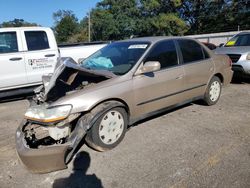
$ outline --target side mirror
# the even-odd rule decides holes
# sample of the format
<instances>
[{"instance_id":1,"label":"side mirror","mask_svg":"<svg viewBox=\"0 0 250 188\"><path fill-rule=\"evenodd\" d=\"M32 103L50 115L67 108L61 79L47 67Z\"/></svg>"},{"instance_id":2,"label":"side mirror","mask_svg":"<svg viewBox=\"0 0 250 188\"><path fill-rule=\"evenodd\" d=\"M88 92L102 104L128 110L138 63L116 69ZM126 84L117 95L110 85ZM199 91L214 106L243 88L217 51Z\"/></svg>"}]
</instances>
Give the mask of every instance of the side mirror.
<instances>
[{"instance_id":1,"label":"side mirror","mask_svg":"<svg viewBox=\"0 0 250 188\"><path fill-rule=\"evenodd\" d=\"M84 60L87 58L79 58L78 60L78 64L79 64Z\"/></svg>"},{"instance_id":2,"label":"side mirror","mask_svg":"<svg viewBox=\"0 0 250 188\"><path fill-rule=\"evenodd\" d=\"M224 43L222 43L218 45L220 46L218 47L222 47L224 44Z\"/></svg>"},{"instance_id":3,"label":"side mirror","mask_svg":"<svg viewBox=\"0 0 250 188\"><path fill-rule=\"evenodd\" d=\"M161 66L160 62L156 61L149 61L145 63L144 64L144 65L140 67L136 73L136 75L147 73L154 72L160 70Z\"/></svg>"}]
</instances>

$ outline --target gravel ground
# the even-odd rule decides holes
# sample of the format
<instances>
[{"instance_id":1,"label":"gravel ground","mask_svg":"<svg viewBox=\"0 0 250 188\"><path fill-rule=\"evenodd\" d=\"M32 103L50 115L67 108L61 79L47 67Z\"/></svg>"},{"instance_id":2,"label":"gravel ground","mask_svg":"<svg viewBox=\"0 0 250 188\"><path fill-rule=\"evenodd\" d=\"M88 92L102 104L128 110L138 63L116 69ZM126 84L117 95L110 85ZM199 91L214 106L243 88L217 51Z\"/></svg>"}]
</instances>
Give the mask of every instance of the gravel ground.
<instances>
[{"instance_id":1,"label":"gravel ground","mask_svg":"<svg viewBox=\"0 0 250 188\"><path fill-rule=\"evenodd\" d=\"M205 106L197 104L191 104L175 110L144 121L129 129L122 143L113 150L101 153L91 150L85 144L81 149L77 155L69 165L67 169L47 174L30 174L20 163L15 152L15 146L14 139L15 131L21 120L28 106L28 100L16 100L9 102L4 102L0 103L0 125L1 129L0 134L0 188L12 187L29 188L37 187L46 188L52 187L56 188L63 187L137 187L170 187L174 188L179 187L223 187L227 188L232 187L246 188L250 186L250 83L244 83L242 84L233 84L223 89L222 95L220 101L214 106Z\"/></svg>"}]
</instances>

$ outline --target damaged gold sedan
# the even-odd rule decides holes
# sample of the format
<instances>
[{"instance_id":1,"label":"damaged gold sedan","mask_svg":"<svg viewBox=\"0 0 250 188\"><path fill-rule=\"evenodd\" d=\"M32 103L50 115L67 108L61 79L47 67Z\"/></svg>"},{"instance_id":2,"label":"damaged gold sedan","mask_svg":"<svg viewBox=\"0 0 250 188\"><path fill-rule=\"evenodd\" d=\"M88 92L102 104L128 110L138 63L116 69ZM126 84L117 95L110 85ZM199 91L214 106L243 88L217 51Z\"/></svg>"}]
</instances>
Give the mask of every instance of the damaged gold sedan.
<instances>
[{"instance_id":1,"label":"damaged gold sedan","mask_svg":"<svg viewBox=\"0 0 250 188\"><path fill-rule=\"evenodd\" d=\"M219 99L223 85L230 83L232 77L231 62L227 56L214 54L202 44L193 39L177 37L148 37L115 42L105 47L77 65L71 58L62 58L58 63L53 75L43 77L44 84L35 90L36 95L30 102L30 106L26 113L23 121L16 132L16 144L17 152L22 162L30 171L44 173L65 168L84 141L95 150L102 151L112 149L122 141L128 126L141 119L195 100L202 99L209 105L215 104Z\"/></svg>"}]
</instances>

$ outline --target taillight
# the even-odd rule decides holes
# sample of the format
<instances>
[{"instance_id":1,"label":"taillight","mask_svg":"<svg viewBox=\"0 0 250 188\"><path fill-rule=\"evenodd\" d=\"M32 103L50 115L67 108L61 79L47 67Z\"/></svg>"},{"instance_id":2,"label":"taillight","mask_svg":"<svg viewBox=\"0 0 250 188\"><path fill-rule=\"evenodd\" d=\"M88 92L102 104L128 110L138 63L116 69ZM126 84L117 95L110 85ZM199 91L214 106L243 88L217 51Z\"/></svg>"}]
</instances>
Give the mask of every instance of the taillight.
<instances>
[{"instance_id":1,"label":"taillight","mask_svg":"<svg viewBox=\"0 0 250 188\"><path fill-rule=\"evenodd\" d=\"M230 67L232 67L232 61L229 57L228 59L228 62Z\"/></svg>"},{"instance_id":2,"label":"taillight","mask_svg":"<svg viewBox=\"0 0 250 188\"><path fill-rule=\"evenodd\" d=\"M250 53L248 53L246 59L249 60L250 60Z\"/></svg>"}]
</instances>

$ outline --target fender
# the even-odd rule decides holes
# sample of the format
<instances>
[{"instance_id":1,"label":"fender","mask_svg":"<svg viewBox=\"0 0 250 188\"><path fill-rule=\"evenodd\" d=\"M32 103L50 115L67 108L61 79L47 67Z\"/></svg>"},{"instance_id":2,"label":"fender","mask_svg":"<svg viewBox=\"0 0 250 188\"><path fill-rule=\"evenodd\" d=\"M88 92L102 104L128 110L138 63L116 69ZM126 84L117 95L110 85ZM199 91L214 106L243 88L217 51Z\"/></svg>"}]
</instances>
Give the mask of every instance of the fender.
<instances>
[{"instance_id":1,"label":"fender","mask_svg":"<svg viewBox=\"0 0 250 188\"><path fill-rule=\"evenodd\" d=\"M115 107L121 107L125 108L125 105L120 102L116 101L107 101L105 102L100 104L94 108L89 112L83 115L78 121L76 126L69 139L69 142L71 142L70 147L67 153L66 152L65 163L67 164L71 161L72 157L76 154L81 147L82 145L82 141L87 133L87 132L94 124L98 119L102 115L106 112Z\"/></svg>"}]
</instances>

